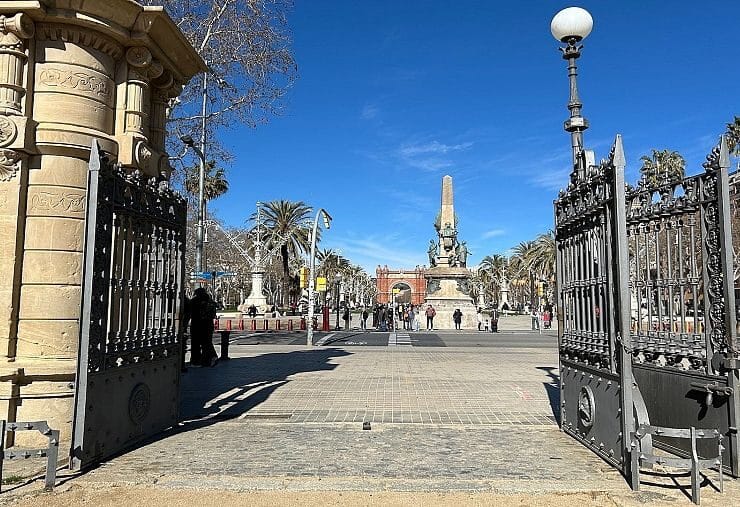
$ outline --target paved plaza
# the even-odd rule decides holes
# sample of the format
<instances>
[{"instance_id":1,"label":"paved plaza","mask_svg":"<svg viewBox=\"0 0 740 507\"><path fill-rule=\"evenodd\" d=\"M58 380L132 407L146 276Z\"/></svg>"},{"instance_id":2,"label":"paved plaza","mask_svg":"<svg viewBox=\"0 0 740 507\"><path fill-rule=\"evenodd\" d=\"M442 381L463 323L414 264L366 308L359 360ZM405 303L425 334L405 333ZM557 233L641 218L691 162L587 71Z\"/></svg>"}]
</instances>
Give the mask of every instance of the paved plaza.
<instances>
[{"instance_id":1,"label":"paved plaza","mask_svg":"<svg viewBox=\"0 0 740 507\"><path fill-rule=\"evenodd\" d=\"M227 495L229 503L267 505L353 504L378 505L443 505L451 503L501 505L626 505L662 502L685 504L689 502L676 484L689 485L687 475L674 476L663 487L645 486L640 494L632 493L616 471L557 429L557 340L554 332L534 333L522 330L499 333L454 332L426 333L359 333L355 331L317 334L315 347L292 344L305 333L263 334L260 343L248 333L232 336L230 359L212 368L190 368L182 379L182 424L172 431L79 477L64 477L55 494L18 498L34 485L0 497L0 502L17 501L19 505L68 505L87 502L91 504L132 495L175 505L183 497L202 505L213 505L212 493ZM704 505L723 505L740 494L734 481L730 481L723 496L708 486L703 489ZM379 345L357 345L373 337ZM656 485L660 479L649 477L645 480ZM363 430L363 423L370 423L371 430Z\"/></svg>"}]
</instances>

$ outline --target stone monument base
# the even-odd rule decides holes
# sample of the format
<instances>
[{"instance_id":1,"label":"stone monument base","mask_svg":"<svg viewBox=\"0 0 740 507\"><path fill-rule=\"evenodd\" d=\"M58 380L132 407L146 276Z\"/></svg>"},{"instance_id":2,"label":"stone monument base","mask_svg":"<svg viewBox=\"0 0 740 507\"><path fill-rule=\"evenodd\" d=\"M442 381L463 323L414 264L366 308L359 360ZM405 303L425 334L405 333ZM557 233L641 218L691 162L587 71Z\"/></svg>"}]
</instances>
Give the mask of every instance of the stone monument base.
<instances>
[{"instance_id":1,"label":"stone monument base","mask_svg":"<svg viewBox=\"0 0 740 507\"><path fill-rule=\"evenodd\" d=\"M469 292L471 272L467 268L457 267L435 267L426 271L425 276L428 281L425 303L420 312L421 316L420 329L425 329L426 322L425 310L430 303L436 311L434 322L435 329L455 329L452 315L456 309L460 309L462 316L461 328L468 330L477 330L477 309L471 296L464 292Z\"/></svg>"}]
</instances>

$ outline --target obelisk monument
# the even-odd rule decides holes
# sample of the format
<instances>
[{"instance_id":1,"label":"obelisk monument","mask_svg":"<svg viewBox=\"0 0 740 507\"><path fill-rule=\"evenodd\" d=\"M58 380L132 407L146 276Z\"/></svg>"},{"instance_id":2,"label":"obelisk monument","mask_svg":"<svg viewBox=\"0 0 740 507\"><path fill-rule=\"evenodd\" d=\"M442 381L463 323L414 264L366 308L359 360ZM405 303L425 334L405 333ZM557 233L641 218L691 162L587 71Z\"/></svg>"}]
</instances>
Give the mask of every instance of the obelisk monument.
<instances>
[{"instance_id":1,"label":"obelisk monument","mask_svg":"<svg viewBox=\"0 0 740 507\"><path fill-rule=\"evenodd\" d=\"M426 272L427 285L426 304L431 304L435 309L437 314L434 320L435 328L442 329L454 329L452 314L458 308L463 314L462 328L472 329L477 327L476 307L471 296L471 285L470 280L472 273L466 267L469 252L465 242L458 242L457 219L455 215L452 176L446 175L442 180L441 207L435 225L439 241L431 240L428 251L430 267Z\"/></svg>"}]
</instances>

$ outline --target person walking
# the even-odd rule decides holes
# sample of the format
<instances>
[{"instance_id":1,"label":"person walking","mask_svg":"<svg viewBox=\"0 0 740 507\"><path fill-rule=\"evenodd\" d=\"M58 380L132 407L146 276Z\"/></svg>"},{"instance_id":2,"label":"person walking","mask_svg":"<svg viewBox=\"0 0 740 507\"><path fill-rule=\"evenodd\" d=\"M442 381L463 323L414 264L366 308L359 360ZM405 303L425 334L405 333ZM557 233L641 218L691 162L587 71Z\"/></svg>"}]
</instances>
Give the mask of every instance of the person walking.
<instances>
[{"instance_id":1,"label":"person walking","mask_svg":"<svg viewBox=\"0 0 740 507\"><path fill-rule=\"evenodd\" d=\"M478 332L482 330L483 323L483 319L482 308L478 307L476 315L477 319L477 324Z\"/></svg>"},{"instance_id":2,"label":"person walking","mask_svg":"<svg viewBox=\"0 0 740 507\"><path fill-rule=\"evenodd\" d=\"M343 315L344 325L344 329L349 331L350 327L351 317L350 310L348 306L346 306Z\"/></svg>"},{"instance_id":3,"label":"person walking","mask_svg":"<svg viewBox=\"0 0 740 507\"><path fill-rule=\"evenodd\" d=\"M461 330L462 313L458 307L453 314L453 320L455 325L455 329L457 330Z\"/></svg>"},{"instance_id":4,"label":"person walking","mask_svg":"<svg viewBox=\"0 0 740 507\"><path fill-rule=\"evenodd\" d=\"M367 329L366 323L369 315L367 310L368 309L364 308L361 315L361 327L363 331L366 331Z\"/></svg>"},{"instance_id":5,"label":"person walking","mask_svg":"<svg viewBox=\"0 0 740 507\"><path fill-rule=\"evenodd\" d=\"M191 345L191 366L214 366L217 361L217 355L213 343L214 322L217 306L205 289L201 287L195 290L194 295L190 302L190 323Z\"/></svg>"},{"instance_id":6,"label":"person walking","mask_svg":"<svg viewBox=\"0 0 740 507\"><path fill-rule=\"evenodd\" d=\"M416 316L415 312L414 307L412 304L409 308L408 315L408 325L409 325L408 329L412 332L415 328L415 322Z\"/></svg>"},{"instance_id":7,"label":"person walking","mask_svg":"<svg viewBox=\"0 0 740 507\"><path fill-rule=\"evenodd\" d=\"M427 321L427 330L433 330L434 328L433 320L436 315L436 311L430 303L427 308L425 312L426 317Z\"/></svg>"}]
</instances>

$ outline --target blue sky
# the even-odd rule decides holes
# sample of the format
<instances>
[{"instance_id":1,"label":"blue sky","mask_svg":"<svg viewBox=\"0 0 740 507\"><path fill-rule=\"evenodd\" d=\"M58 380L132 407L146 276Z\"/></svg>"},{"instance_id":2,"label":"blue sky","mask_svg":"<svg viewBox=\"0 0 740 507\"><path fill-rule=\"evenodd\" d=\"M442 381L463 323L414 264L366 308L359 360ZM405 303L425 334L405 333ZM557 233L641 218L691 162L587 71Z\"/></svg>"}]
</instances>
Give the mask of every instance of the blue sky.
<instances>
[{"instance_id":1,"label":"blue sky","mask_svg":"<svg viewBox=\"0 0 740 507\"><path fill-rule=\"evenodd\" d=\"M302 200L313 206L326 208L334 217L331 230L323 234L321 248L334 248L373 275L377 264L408 268L427 262L426 251L440 203L441 178L447 173L453 177L460 238L469 242L472 266L485 255L500 253L553 227L552 201L567 182L570 162L569 138L562 125L567 116L568 85L566 66L548 29L551 18L560 9L574 4L590 10L595 25L579 62L579 90L591 128L585 132L585 144L601 158L607 155L616 133L623 134L630 182L637 179L640 156L654 148L679 150L687 160L687 174L696 173L728 121L737 114L740 73L738 62L740 2L733 0L711 2L642 0L586 1L575 4L547 0L493 1L361 1L297 0L290 18L300 77L292 89L285 114L254 130L244 127L221 133L236 157L228 172L232 190L209 206L228 224L239 225L254 211L254 202L278 199Z\"/></svg>"}]
</instances>

